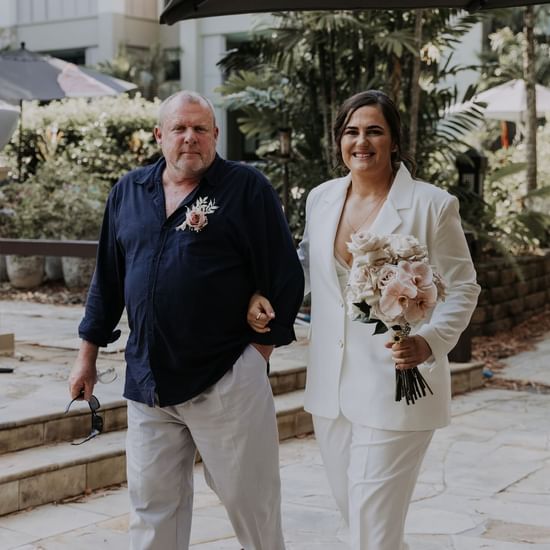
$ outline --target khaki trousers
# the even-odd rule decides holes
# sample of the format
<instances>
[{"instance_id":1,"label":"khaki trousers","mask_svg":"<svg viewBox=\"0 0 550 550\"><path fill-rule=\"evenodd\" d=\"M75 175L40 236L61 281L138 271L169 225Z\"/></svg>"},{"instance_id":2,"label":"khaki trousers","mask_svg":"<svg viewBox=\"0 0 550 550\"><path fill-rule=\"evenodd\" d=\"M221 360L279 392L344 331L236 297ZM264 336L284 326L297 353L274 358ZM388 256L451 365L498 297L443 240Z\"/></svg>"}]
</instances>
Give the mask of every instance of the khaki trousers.
<instances>
[{"instance_id":1,"label":"khaki trousers","mask_svg":"<svg viewBox=\"0 0 550 550\"><path fill-rule=\"evenodd\" d=\"M404 542L404 524L422 461L433 435L433 431L396 431L380 430L352 423L341 414L336 420L313 416L314 428L331 488L338 506L349 527L351 550L405 550L409 547Z\"/></svg>"},{"instance_id":2,"label":"khaki trousers","mask_svg":"<svg viewBox=\"0 0 550 550\"><path fill-rule=\"evenodd\" d=\"M263 357L253 346L248 346L232 368L213 386L192 400L176 406L152 407L132 401L128 401L127 469L130 504L130 550L187 550L189 546L193 501L193 469L196 449L202 457L206 481L216 493L226 509L240 544L247 550L284 550L281 522L281 506L277 425L272 394Z\"/></svg>"}]
</instances>

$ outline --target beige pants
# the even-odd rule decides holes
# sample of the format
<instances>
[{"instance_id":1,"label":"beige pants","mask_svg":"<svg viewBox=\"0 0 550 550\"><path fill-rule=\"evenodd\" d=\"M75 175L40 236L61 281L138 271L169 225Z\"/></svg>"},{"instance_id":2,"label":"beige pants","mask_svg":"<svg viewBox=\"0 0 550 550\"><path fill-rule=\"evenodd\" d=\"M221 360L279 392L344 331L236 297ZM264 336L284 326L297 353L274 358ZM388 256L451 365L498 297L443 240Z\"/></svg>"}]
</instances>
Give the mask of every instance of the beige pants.
<instances>
[{"instance_id":1,"label":"beige pants","mask_svg":"<svg viewBox=\"0 0 550 550\"><path fill-rule=\"evenodd\" d=\"M152 407L132 401L128 402L127 471L131 507L130 522L130 550L188 550L189 544L193 499L193 469L196 449L202 457L206 481L216 493L226 508L240 544L247 550L284 550L281 522L281 507L277 427L273 399L263 356L252 346L248 346L230 371L216 384L194 399L177 406Z\"/></svg>"},{"instance_id":2,"label":"beige pants","mask_svg":"<svg viewBox=\"0 0 550 550\"><path fill-rule=\"evenodd\" d=\"M331 488L338 506L346 522L349 526L351 550L404 550L408 548L404 541L404 526L409 505L423 458L433 435L433 431L396 431L380 430L352 423L341 414L336 420L314 416L314 428Z\"/></svg>"}]
</instances>

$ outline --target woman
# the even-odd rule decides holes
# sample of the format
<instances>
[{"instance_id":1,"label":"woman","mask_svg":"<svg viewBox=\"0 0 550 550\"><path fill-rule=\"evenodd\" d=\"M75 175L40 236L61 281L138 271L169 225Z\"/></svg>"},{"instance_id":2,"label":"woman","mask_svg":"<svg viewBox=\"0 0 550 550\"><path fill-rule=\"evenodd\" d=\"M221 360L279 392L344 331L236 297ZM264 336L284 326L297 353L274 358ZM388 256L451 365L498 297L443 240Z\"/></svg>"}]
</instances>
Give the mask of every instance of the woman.
<instances>
[{"instance_id":1,"label":"woman","mask_svg":"<svg viewBox=\"0 0 550 550\"><path fill-rule=\"evenodd\" d=\"M421 464L435 428L447 425L450 419L451 382L447 355L469 322L480 290L460 221L457 199L433 185L413 179L410 171L412 164L402 152L400 118L395 104L382 92L371 90L355 95L344 102L335 120L334 135L342 161L349 171L347 176L325 182L311 191L306 204L306 226L299 254L306 276L306 285L311 293L311 329L305 407L313 416L315 431L334 497L350 529L352 550L399 550L407 547L403 541L405 519ZM414 236L428 248L430 262L443 277L447 286L446 300L435 307L431 316L413 328L411 336L400 343L387 343L388 335L373 335L373 325L353 321L346 312L344 292L352 259L347 247L351 235L360 230L380 234L396 233ZM408 406L405 400L395 401L395 368L408 369L418 366L434 392ZM251 300L247 321L258 332L269 330L267 323L273 315L269 302L260 295Z\"/></svg>"}]
</instances>

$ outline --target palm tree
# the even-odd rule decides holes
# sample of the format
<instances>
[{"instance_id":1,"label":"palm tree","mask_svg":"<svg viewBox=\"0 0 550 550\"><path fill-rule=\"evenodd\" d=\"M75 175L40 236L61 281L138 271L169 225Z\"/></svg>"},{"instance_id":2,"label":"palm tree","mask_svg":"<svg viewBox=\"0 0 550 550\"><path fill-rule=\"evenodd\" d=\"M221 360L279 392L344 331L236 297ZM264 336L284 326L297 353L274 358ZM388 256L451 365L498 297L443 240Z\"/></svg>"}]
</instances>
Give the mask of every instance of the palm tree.
<instances>
[{"instance_id":1,"label":"palm tree","mask_svg":"<svg viewBox=\"0 0 550 550\"><path fill-rule=\"evenodd\" d=\"M528 6L524 8L524 33L525 37L523 61L524 77L526 89L527 113L525 142L526 150L527 172L527 179L526 183L527 191L535 190L537 187L537 144L536 140L537 128L536 86L535 65L535 39L534 35L535 15L533 6Z\"/></svg>"},{"instance_id":2,"label":"palm tree","mask_svg":"<svg viewBox=\"0 0 550 550\"><path fill-rule=\"evenodd\" d=\"M419 19L413 11L370 10L361 12L338 11L274 14L277 23L273 29L258 35L253 40L228 53L220 63L228 77L219 90L226 99L228 108L239 111L238 124L246 135L261 138L258 154L268 162L267 168L276 186L283 176L276 163L270 163L269 153L275 153L278 147L277 132L282 124L293 129L292 181L297 195L301 197L314 185L337 174L335 147L331 130L338 107L344 99L357 92L371 88L382 89L392 96L402 111L406 133L415 147L420 176L445 181L448 177L441 168L442 163L453 165L456 150L460 143L459 137L469 125L468 115L452 116L444 127L440 125L441 113L458 99L456 88L440 85L448 76L457 74L464 68L453 64L450 58L440 67L436 56L443 50L454 47L462 36L479 20L479 16L461 16L457 10L424 10ZM302 200L297 199L296 232L300 232ZM454 16L454 25L450 28L449 19ZM411 69L417 60L416 73Z\"/></svg>"}]
</instances>

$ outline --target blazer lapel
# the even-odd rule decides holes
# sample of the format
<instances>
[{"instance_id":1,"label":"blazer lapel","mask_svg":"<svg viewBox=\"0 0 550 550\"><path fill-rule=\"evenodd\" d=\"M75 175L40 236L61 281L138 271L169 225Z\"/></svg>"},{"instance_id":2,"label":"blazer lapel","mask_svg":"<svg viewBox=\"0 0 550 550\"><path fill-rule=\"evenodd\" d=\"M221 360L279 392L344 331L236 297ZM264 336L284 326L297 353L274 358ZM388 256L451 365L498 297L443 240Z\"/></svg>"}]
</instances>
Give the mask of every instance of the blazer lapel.
<instances>
[{"instance_id":1,"label":"blazer lapel","mask_svg":"<svg viewBox=\"0 0 550 550\"><path fill-rule=\"evenodd\" d=\"M385 235L397 232L403 221L404 210L411 208L412 204L415 183L406 167L401 164L388 195L387 199L375 220L369 231L381 235Z\"/></svg>"},{"instance_id":2,"label":"blazer lapel","mask_svg":"<svg viewBox=\"0 0 550 550\"><path fill-rule=\"evenodd\" d=\"M330 186L324 194L322 207L322 226L317 229L320 235L320 242L322 246L322 261L327 273L330 273L331 284L335 287L339 294L341 294L335 267L334 252L334 243L337 229L349 184L351 180L351 174L335 180L333 185Z\"/></svg>"}]
</instances>

